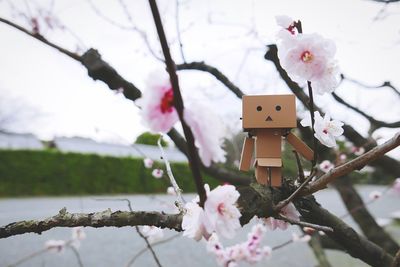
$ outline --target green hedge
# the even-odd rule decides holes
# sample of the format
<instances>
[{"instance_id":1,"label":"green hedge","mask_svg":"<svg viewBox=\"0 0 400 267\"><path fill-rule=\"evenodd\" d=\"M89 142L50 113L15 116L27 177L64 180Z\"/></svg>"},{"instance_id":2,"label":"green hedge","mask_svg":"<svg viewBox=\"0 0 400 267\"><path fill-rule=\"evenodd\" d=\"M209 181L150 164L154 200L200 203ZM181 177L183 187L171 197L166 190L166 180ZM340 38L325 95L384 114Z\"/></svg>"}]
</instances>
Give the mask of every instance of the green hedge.
<instances>
[{"instance_id":1,"label":"green hedge","mask_svg":"<svg viewBox=\"0 0 400 267\"><path fill-rule=\"evenodd\" d=\"M143 164L143 160L136 158L120 158L88 154L66 153L48 150L41 151L11 150L0 150L0 197L9 196L69 195L94 194L144 193L155 193L164 192L169 185L168 179L156 179L151 175L152 169L146 169ZM179 184L185 192L195 192L195 187L190 170L186 163L172 163L173 172ZM204 174L204 180L212 186L216 186L219 182ZM154 166L164 169L163 164L157 162Z\"/></svg>"}]
</instances>

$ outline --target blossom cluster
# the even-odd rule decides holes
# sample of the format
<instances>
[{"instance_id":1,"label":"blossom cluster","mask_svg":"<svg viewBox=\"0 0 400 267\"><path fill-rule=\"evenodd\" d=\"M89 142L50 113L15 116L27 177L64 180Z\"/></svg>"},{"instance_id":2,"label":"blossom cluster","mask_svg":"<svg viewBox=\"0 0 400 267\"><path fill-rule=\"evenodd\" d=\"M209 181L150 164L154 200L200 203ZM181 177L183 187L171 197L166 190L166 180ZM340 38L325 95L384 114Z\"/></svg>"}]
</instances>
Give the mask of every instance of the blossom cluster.
<instances>
[{"instance_id":1,"label":"blossom cluster","mask_svg":"<svg viewBox=\"0 0 400 267\"><path fill-rule=\"evenodd\" d=\"M184 110L184 119L186 123L192 130L195 140L195 144L199 151L200 158L205 166L210 166L211 162L225 162L225 152L222 148L223 142L225 135L225 129L222 122L217 114L213 112L212 108L207 106L205 103L201 103L192 99L187 99ZM165 133L171 130L175 123L179 122L179 117L174 105L174 92L166 72L154 72L149 75L146 88L141 99L137 101L141 108L141 115L143 123L153 132L160 132Z\"/></svg>"},{"instance_id":2,"label":"blossom cluster","mask_svg":"<svg viewBox=\"0 0 400 267\"><path fill-rule=\"evenodd\" d=\"M282 29L277 33L278 41L278 56L282 66L287 72L290 77L299 82L310 81L314 90L318 94L331 93L338 86L339 80L339 71L336 60L334 58L336 52L336 48L333 41L322 37L318 34L307 34L296 32L296 23L292 18L285 16L276 16L277 23Z\"/></svg>"},{"instance_id":3,"label":"blossom cluster","mask_svg":"<svg viewBox=\"0 0 400 267\"><path fill-rule=\"evenodd\" d=\"M186 213L183 217L182 224L182 228L184 231L183 235L196 240L200 240L204 236L207 240L212 233L228 238L233 238L237 229L240 228L240 224L239 219L241 215L239 210L236 205L236 202L240 195L233 185L224 185L216 187L211 192L207 184L205 187L207 196L207 198L204 204L204 209L197 204L199 198L196 198L192 201L185 204Z\"/></svg>"},{"instance_id":4,"label":"blossom cluster","mask_svg":"<svg viewBox=\"0 0 400 267\"><path fill-rule=\"evenodd\" d=\"M232 267L237 266L238 263L242 261L250 263L255 263L261 261L262 259L271 255L272 249L268 246L261 246L261 242L264 234L266 231L265 227L261 224L257 224L253 226L251 231L248 235L247 241L225 248L224 248L219 239L217 234L213 233L208 240L207 245L207 250L211 253L215 255L217 261L220 266Z\"/></svg>"}]
</instances>

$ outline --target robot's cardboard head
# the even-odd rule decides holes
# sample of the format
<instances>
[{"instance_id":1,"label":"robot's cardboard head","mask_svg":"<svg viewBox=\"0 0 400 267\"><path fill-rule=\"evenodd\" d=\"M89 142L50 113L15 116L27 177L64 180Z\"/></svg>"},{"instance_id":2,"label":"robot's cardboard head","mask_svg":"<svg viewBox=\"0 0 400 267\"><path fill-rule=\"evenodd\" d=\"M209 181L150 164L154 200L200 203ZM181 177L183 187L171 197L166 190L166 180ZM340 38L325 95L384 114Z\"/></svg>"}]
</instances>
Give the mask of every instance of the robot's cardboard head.
<instances>
[{"instance_id":1,"label":"robot's cardboard head","mask_svg":"<svg viewBox=\"0 0 400 267\"><path fill-rule=\"evenodd\" d=\"M242 124L245 131L249 129L260 128L294 128L297 126L296 119L296 104L294 95L247 95L242 97Z\"/></svg>"}]
</instances>

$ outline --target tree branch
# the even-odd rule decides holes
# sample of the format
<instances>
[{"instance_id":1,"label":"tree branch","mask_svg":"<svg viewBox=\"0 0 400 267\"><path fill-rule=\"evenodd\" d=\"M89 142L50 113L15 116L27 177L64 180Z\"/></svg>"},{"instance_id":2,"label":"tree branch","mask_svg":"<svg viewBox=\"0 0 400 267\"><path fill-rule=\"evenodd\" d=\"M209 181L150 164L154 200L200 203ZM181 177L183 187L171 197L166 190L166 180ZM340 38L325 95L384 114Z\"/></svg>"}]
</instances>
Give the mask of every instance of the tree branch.
<instances>
[{"instance_id":1,"label":"tree branch","mask_svg":"<svg viewBox=\"0 0 400 267\"><path fill-rule=\"evenodd\" d=\"M189 163L195 182L197 191L199 195L199 204L202 208L206 199L206 194L203 181L200 170L200 161L194 142L194 137L192 132L190 128L186 123L184 119L184 105L180 91L179 85L179 81L176 72L176 67L169 50L168 44L163 27L160 15L158 9L157 5L156 0L149 0L150 6L162 49L164 56L167 69L169 74L172 87L174 95L174 105L178 114L183 130L185 138L187 143L187 147Z\"/></svg>"},{"instance_id":2,"label":"tree branch","mask_svg":"<svg viewBox=\"0 0 400 267\"><path fill-rule=\"evenodd\" d=\"M400 145L400 131L394 137L382 144L377 146L360 156L350 161L331 170L327 173L323 175L318 179L310 185L310 187L304 190L301 194L311 194L325 188L331 182L338 177L340 177L349 173L354 170L359 169L387 153Z\"/></svg>"},{"instance_id":3,"label":"tree branch","mask_svg":"<svg viewBox=\"0 0 400 267\"><path fill-rule=\"evenodd\" d=\"M310 197L300 199L294 203L300 213L305 220L311 223L328 226L333 228L333 232L326 232L326 235L339 244L352 256L361 260L372 266L379 267L389 267L392 263L394 259L381 248L372 242L369 241L365 238L357 234L356 231L328 211L322 208L311 195Z\"/></svg>"},{"instance_id":4,"label":"tree branch","mask_svg":"<svg viewBox=\"0 0 400 267\"><path fill-rule=\"evenodd\" d=\"M343 99L333 92L332 95L336 101L337 101L347 107L363 116L371 123L371 127L375 130L378 128L382 127L391 128L399 128L400 126L400 121L396 122L388 123L383 121L377 120L376 119L357 108L353 106L348 103Z\"/></svg>"},{"instance_id":5,"label":"tree branch","mask_svg":"<svg viewBox=\"0 0 400 267\"><path fill-rule=\"evenodd\" d=\"M181 226L182 214L167 214L156 212L151 212L137 211L133 212L123 211L119 211L111 212L111 210L106 210L101 212L89 213L68 213L64 207L57 215L48 218L41 221L35 221L35 220L15 222L7 225L0 228L0 238L4 238L25 233L36 233L40 234L55 227L72 227L81 226L98 228L101 227L118 227L144 225L153 225L162 228L169 228L178 231L182 231Z\"/></svg>"},{"instance_id":6,"label":"tree branch","mask_svg":"<svg viewBox=\"0 0 400 267\"><path fill-rule=\"evenodd\" d=\"M220 71L218 69L203 62L193 62L189 63L177 64L177 70L197 70L210 73L212 75L229 89L239 98L241 99L244 94L240 89L239 87L234 84Z\"/></svg>"}]
</instances>

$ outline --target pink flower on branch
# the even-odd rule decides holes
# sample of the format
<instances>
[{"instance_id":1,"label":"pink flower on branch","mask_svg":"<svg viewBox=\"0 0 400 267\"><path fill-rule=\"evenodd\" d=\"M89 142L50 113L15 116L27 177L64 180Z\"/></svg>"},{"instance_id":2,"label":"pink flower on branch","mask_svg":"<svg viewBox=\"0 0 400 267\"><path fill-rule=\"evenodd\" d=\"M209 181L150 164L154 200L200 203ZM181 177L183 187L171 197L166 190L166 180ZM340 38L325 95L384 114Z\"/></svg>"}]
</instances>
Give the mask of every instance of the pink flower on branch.
<instances>
[{"instance_id":1,"label":"pink flower on branch","mask_svg":"<svg viewBox=\"0 0 400 267\"><path fill-rule=\"evenodd\" d=\"M306 80L312 82L313 90L318 94L331 93L339 85L339 69L336 61L334 58L336 52L336 48L334 42L317 34L295 34L295 21L287 16L276 16L277 24L285 30L279 31L277 36L278 56L281 62L282 67L286 70L289 76L296 81L304 82Z\"/></svg>"},{"instance_id":2,"label":"pink flower on branch","mask_svg":"<svg viewBox=\"0 0 400 267\"><path fill-rule=\"evenodd\" d=\"M183 235L196 240L200 240L204 236L207 240L214 231L217 234L227 238L232 238L235 234L236 230L241 227L239 220L241 215L236 205L236 202L239 197L239 192L231 185L227 185L219 186L211 191L209 190L207 184L206 187L207 198L203 209L197 204L198 200L198 197L185 205L186 210L186 214L184 214L182 222L182 229L185 231Z\"/></svg>"},{"instance_id":3,"label":"pink flower on branch","mask_svg":"<svg viewBox=\"0 0 400 267\"><path fill-rule=\"evenodd\" d=\"M328 147L336 147L336 142L335 138L341 136L344 131L342 127L344 124L337 120L331 120L329 114L325 114L325 117L322 117L318 111L315 111L314 114L315 121L314 128L315 131L314 136L324 145ZM300 122L303 127L311 126L311 117L307 115L307 117Z\"/></svg>"},{"instance_id":4,"label":"pink flower on branch","mask_svg":"<svg viewBox=\"0 0 400 267\"><path fill-rule=\"evenodd\" d=\"M319 166L320 170L325 173L329 172L329 171L335 167L333 163L328 160L324 160L324 162L323 160Z\"/></svg>"},{"instance_id":5,"label":"pink flower on branch","mask_svg":"<svg viewBox=\"0 0 400 267\"><path fill-rule=\"evenodd\" d=\"M198 102L192 101L185 105L184 116L184 120L190 127L193 133L195 140L195 144L199 151L199 155L203 163L207 167L211 165L211 162L225 162L225 152L222 148L225 132L222 121L219 119L218 115L212 112L212 108Z\"/></svg>"},{"instance_id":6,"label":"pink flower on branch","mask_svg":"<svg viewBox=\"0 0 400 267\"><path fill-rule=\"evenodd\" d=\"M142 97L138 102L141 107L141 113L144 124L148 126L152 132L160 132L167 133L179 119L173 103L174 100L173 95L173 90L166 72L155 72L150 74L147 81L147 85Z\"/></svg>"},{"instance_id":7,"label":"pink flower on branch","mask_svg":"<svg viewBox=\"0 0 400 267\"><path fill-rule=\"evenodd\" d=\"M269 217L264 219L264 223L272 230L278 229L285 230L288 228L289 224L287 222L271 217ZM293 204L291 202L283 208L282 207L281 211L278 213L286 217L295 221L299 221L299 217L300 215Z\"/></svg>"},{"instance_id":8,"label":"pink flower on branch","mask_svg":"<svg viewBox=\"0 0 400 267\"><path fill-rule=\"evenodd\" d=\"M162 178L164 173L163 170L159 169L154 169L152 172L152 176L157 179L158 179Z\"/></svg>"},{"instance_id":9,"label":"pink flower on branch","mask_svg":"<svg viewBox=\"0 0 400 267\"><path fill-rule=\"evenodd\" d=\"M152 167L154 163L154 162L153 160L149 158L145 158L143 161L145 168L152 168Z\"/></svg>"}]
</instances>

